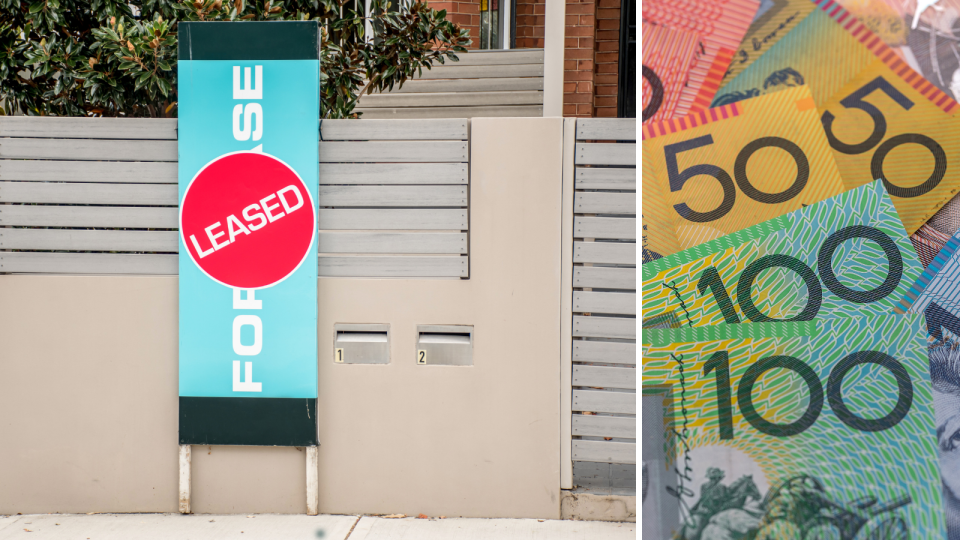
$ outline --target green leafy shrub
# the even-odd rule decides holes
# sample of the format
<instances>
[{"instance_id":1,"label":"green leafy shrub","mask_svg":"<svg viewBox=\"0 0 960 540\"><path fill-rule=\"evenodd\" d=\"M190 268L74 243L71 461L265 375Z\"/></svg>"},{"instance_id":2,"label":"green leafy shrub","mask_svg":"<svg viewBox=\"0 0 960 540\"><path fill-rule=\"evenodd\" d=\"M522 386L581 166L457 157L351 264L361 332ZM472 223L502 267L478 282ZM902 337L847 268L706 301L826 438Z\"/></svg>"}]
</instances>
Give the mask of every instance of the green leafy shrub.
<instances>
[{"instance_id":1,"label":"green leafy shrub","mask_svg":"<svg viewBox=\"0 0 960 540\"><path fill-rule=\"evenodd\" d=\"M351 118L360 95L400 86L437 62L454 61L470 42L466 31L447 20L445 11L437 11L418 0L399 10L389 0L371 0L371 15L364 17L362 0L131 0L0 0L0 97L5 115L17 111L29 115L161 117L176 116L177 21L319 20L321 27L321 111L324 118Z\"/></svg>"}]
</instances>

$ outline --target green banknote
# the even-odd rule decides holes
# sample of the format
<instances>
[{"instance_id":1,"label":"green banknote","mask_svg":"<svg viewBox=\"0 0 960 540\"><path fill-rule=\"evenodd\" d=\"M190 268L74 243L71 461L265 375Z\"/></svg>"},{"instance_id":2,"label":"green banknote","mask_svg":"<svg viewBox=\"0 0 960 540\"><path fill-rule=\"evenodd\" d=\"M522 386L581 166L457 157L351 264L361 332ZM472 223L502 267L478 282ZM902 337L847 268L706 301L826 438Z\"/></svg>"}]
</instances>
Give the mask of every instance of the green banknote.
<instances>
[{"instance_id":1,"label":"green banknote","mask_svg":"<svg viewBox=\"0 0 960 540\"><path fill-rule=\"evenodd\" d=\"M924 270L881 181L875 181L782 216L642 265L642 323L644 328L680 326L704 326L725 323L791 321L808 321L816 318L893 313L894 307Z\"/></svg>"},{"instance_id":2,"label":"green banknote","mask_svg":"<svg viewBox=\"0 0 960 540\"><path fill-rule=\"evenodd\" d=\"M746 538L757 540L806 539L892 540L945 538L945 528L931 382L927 367L925 329L921 317L892 315L852 317L790 323L766 323L646 330L642 337L643 440L660 443L643 446L644 530L656 530L656 537L695 540Z\"/></svg>"}]
</instances>

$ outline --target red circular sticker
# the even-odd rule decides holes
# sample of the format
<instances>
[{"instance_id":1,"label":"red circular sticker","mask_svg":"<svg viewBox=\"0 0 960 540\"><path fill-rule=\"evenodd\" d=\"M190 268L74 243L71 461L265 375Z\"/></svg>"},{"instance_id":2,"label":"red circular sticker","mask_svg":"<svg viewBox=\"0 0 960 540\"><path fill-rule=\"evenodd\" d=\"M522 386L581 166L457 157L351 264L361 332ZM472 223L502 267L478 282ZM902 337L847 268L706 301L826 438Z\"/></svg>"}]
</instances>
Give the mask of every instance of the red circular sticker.
<instances>
[{"instance_id":1,"label":"red circular sticker","mask_svg":"<svg viewBox=\"0 0 960 540\"><path fill-rule=\"evenodd\" d=\"M249 152L238 152L224 155L214 160L199 171L187 188L180 207L180 228L182 240L191 259L207 275L219 283L235 288L258 289L275 285L293 273L309 254L317 229L315 206L309 190L297 173L284 162L268 154Z\"/></svg>"}]
</instances>

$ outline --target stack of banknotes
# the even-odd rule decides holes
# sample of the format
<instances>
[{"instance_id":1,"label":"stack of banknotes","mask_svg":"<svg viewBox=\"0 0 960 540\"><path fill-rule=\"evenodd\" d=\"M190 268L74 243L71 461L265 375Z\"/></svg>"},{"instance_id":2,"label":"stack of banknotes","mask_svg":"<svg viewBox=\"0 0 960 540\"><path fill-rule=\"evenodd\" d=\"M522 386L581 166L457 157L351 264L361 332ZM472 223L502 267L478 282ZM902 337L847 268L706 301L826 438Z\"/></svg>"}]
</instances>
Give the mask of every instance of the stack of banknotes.
<instances>
[{"instance_id":1,"label":"stack of banknotes","mask_svg":"<svg viewBox=\"0 0 960 540\"><path fill-rule=\"evenodd\" d=\"M642 44L642 513L644 538L695 540L960 539L960 109L960 0L644 0Z\"/></svg>"}]
</instances>

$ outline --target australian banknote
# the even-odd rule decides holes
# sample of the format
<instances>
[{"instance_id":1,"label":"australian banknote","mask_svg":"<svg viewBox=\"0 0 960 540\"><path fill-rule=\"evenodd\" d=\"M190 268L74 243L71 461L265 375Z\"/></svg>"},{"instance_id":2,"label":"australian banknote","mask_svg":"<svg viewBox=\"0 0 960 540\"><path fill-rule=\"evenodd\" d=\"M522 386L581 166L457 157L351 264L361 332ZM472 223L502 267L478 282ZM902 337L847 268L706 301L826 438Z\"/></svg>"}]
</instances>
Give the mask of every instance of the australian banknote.
<instances>
[{"instance_id":1,"label":"australian banknote","mask_svg":"<svg viewBox=\"0 0 960 540\"><path fill-rule=\"evenodd\" d=\"M895 308L896 313L913 313L925 315L932 343L942 342L946 339L955 343L960 336L960 233L956 233L945 245L937 256L907 291Z\"/></svg>"},{"instance_id":2,"label":"australian banknote","mask_svg":"<svg viewBox=\"0 0 960 540\"><path fill-rule=\"evenodd\" d=\"M653 260L742 229L817 202L842 192L845 188L809 90L802 86L667 121L647 123L642 129L643 165L644 181L642 186L643 262Z\"/></svg>"},{"instance_id":3,"label":"australian banknote","mask_svg":"<svg viewBox=\"0 0 960 540\"><path fill-rule=\"evenodd\" d=\"M948 202L910 237L925 267L929 265L952 236L960 230L960 194Z\"/></svg>"},{"instance_id":4,"label":"australian banknote","mask_svg":"<svg viewBox=\"0 0 960 540\"><path fill-rule=\"evenodd\" d=\"M892 196L907 232L912 235L960 190L960 109L952 97L916 72L879 37L832 0L817 0L817 8L775 45L738 76L727 84L714 103L718 105L748 96L774 92L800 83L810 86L839 169L848 190L881 177ZM803 42L803 53L797 48Z\"/></svg>"},{"instance_id":5,"label":"australian banknote","mask_svg":"<svg viewBox=\"0 0 960 540\"><path fill-rule=\"evenodd\" d=\"M799 323L762 323L644 331L642 353L643 439L659 442L659 446L643 444L644 491L643 495L644 529L659 530L657 539L680 538L698 540L725 538L784 539L944 539L944 515L942 507L933 398L921 317L889 315L867 318L838 318Z\"/></svg>"},{"instance_id":6,"label":"australian banknote","mask_svg":"<svg viewBox=\"0 0 960 540\"><path fill-rule=\"evenodd\" d=\"M878 178L882 179L890 194L908 234L912 234L955 195L960 185L960 111L953 100L895 58L891 57L874 60L820 107L822 123L847 188L857 187Z\"/></svg>"},{"instance_id":7,"label":"australian banknote","mask_svg":"<svg viewBox=\"0 0 960 540\"><path fill-rule=\"evenodd\" d=\"M642 29L642 100L643 106L642 123L672 118L681 93L686 85L690 69L693 67L700 39L698 34L661 25L650 24L645 22Z\"/></svg>"},{"instance_id":8,"label":"australian banknote","mask_svg":"<svg viewBox=\"0 0 960 540\"><path fill-rule=\"evenodd\" d=\"M642 278L642 315L644 327L676 325L703 326L724 323L813 320L818 317L834 317L865 314L889 314L921 274L923 268L901 224L895 208L881 181L876 181L807 207L641 266Z\"/></svg>"},{"instance_id":9,"label":"australian banknote","mask_svg":"<svg viewBox=\"0 0 960 540\"><path fill-rule=\"evenodd\" d=\"M744 70L805 18L816 6L809 0L762 0L754 19L747 31L741 44L735 53L728 69L723 78L723 84L731 80ZM722 93L722 86L718 93Z\"/></svg>"},{"instance_id":10,"label":"australian banknote","mask_svg":"<svg viewBox=\"0 0 960 540\"><path fill-rule=\"evenodd\" d=\"M737 49L759 6L759 0L649 0L641 3L642 15L644 22L696 33L699 37L699 52L676 108L676 115L681 116L708 108Z\"/></svg>"},{"instance_id":11,"label":"australian banknote","mask_svg":"<svg viewBox=\"0 0 960 540\"><path fill-rule=\"evenodd\" d=\"M726 81L714 99L713 106L774 92L803 83L809 86L818 106L834 95L878 55L859 38L874 36L867 28L832 0L811 0L814 8L786 34L734 78ZM875 37L867 42L881 50L886 47L880 39Z\"/></svg>"},{"instance_id":12,"label":"australian banknote","mask_svg":"<svg viewBox=\"0 0 960 540\"><path fill-rule=\"evenodd\" d=\"M949 540L960 540L960 232L950 239L897 306L897 313L921 314L925 316L930 371L933 385L938 443Z\"/></svg>"},{"instance_id":13,"label":"australian banknote","mask_svg":"<svg viewBox=\"0 0 960 540\"><path fill-rule=\"evenodd\" d=\"M955 100L960 100L960 18L960 0L840 0L841 4L877 35L916 71ZM930 263L950 237L960 229L960 198L954 197L911 237L924 265Z\"/></svg>"},{"instance_id":14,"label":"australian banknote","mask_svg":"<svg viewBox=\"0 0 960 540\"><path fill-rule=\"evenodd\" d=\"M960 18L960 0L838 0L840 4L865 25L915 70L943 91L951 95L954 100L960 100L960 27L957 23Z\"/></svg>"},{"instance_id":15,"label":"australian banknote","mask_svg":"<svg viewBox=\"0 0 960 540\"><path fill-rule=\"evenodd\" d=\"M959 99L954 90L960 90L960 27L957 23L960 12L960 0L812 0L813 10L807 11L795 7L787 9L792 27L785 36L778 32L774 36L775 44L767 48L759 58L751 58L749 74L745 68L737 76L726 78L722 89L715 99L724 101L737 98L734 92L770 92L801 77L813 86L818 104L832 95L874 57L895 56L954 100ZM912 29L914 16L919 13L918 25Z\"/></svg>"}]
</instances>

